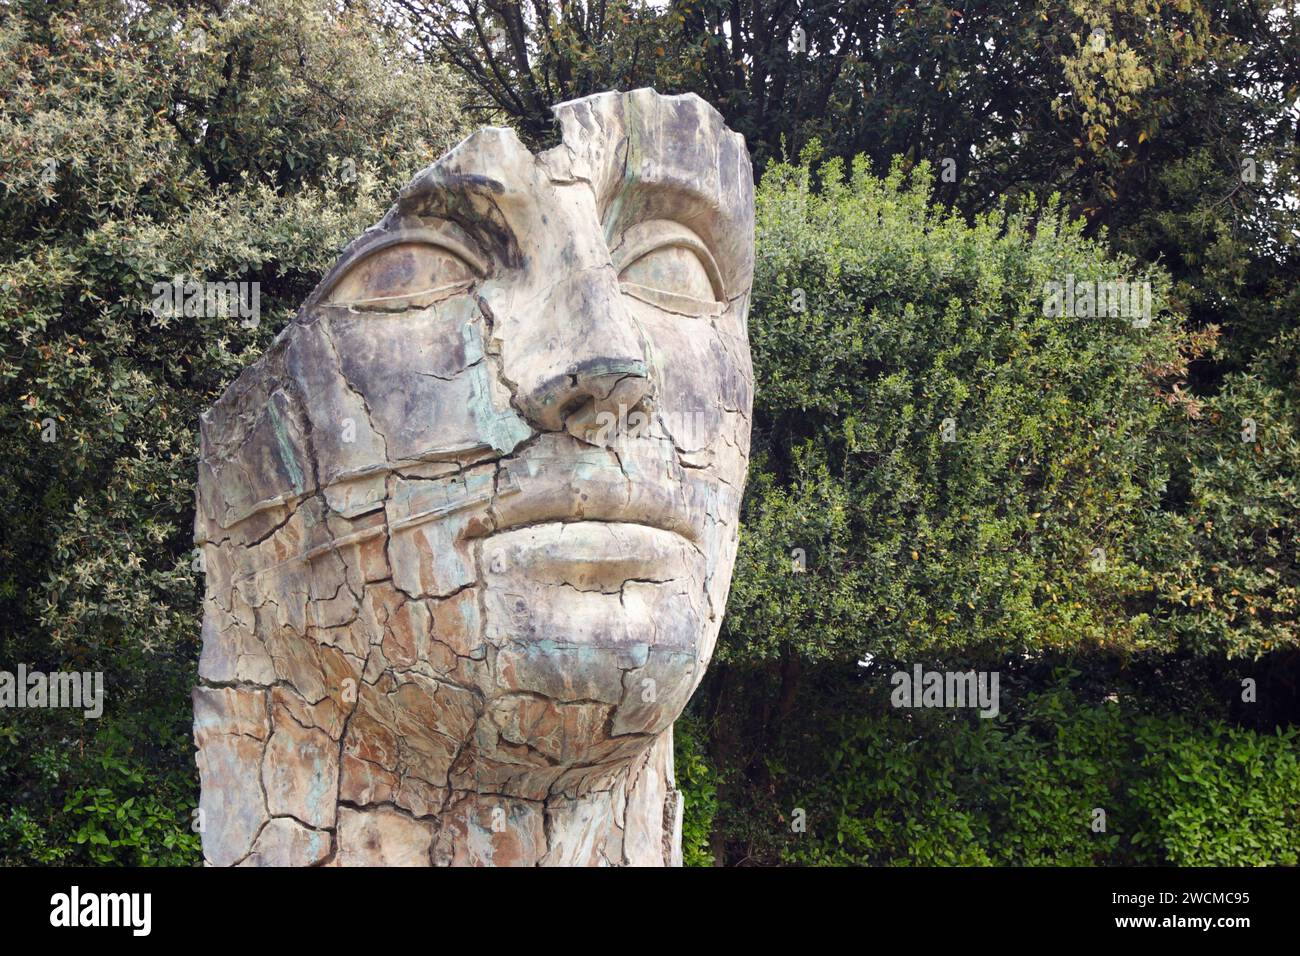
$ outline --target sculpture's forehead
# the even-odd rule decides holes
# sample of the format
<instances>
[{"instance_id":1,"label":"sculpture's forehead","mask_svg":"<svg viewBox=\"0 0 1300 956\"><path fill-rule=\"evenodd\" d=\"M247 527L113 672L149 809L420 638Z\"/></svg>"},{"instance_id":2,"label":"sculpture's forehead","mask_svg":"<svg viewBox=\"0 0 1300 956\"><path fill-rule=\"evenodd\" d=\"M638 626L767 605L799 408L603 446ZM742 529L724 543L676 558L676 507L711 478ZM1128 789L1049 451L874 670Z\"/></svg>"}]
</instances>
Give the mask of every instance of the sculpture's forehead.
<instances>
[{"instance_id":1,"label":"sculpture's forehead","mask_svg":"<svg viewBox=\"0 0 1300 956\"><path fill-rule=\"evenodd\" d=\"M649 89L622 93L604 93L561 104L554 109L563 139L558 145L534 156L508 129L482 128L413 179L375 232L385 233L430 216L446 216L473 231L507 263L516 264L518 225L532 214L543 214L555 187L574 185L590 189L607 246L615 246L621 229L651 219L670 219L695 231L712 252L731 292L747 291L753 276L753 191L751 167L742 137L727 129L717 111L695 95L661 96ZM364 236L346 252L340 265L355 257L374 236Z\"/></svg>"}]
</instances>

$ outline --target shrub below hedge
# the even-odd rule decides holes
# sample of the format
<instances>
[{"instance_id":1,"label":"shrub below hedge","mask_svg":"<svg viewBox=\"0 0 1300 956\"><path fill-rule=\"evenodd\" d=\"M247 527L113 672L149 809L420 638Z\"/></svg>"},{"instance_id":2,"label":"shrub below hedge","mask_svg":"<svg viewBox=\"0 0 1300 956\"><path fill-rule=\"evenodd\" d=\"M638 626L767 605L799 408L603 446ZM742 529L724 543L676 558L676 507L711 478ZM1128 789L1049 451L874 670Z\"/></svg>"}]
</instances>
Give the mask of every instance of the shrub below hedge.
<instances>
[{"instance_id":1,"label":"shrub below hedge","mask_svg":"<svg viewBox=\"0 0 1300 956\"><path fill-rule=\"evenodd\" d=\"M1124 702L1085 703L1064 684L1030 698L1019 711L990 720L948 710L891 710L887 706L825 722L815 737L800 732L798 759L780 772L777 788L789 806L806 810L807 832L781 836L780 856L785 862L826 865L1295 865L1300 841L1300 734L1292 727L1268 734L1180 715L1136 713ZM1096 830L1097 808L1105 811L1105 831Z\"/></svg>"}]
</instances>

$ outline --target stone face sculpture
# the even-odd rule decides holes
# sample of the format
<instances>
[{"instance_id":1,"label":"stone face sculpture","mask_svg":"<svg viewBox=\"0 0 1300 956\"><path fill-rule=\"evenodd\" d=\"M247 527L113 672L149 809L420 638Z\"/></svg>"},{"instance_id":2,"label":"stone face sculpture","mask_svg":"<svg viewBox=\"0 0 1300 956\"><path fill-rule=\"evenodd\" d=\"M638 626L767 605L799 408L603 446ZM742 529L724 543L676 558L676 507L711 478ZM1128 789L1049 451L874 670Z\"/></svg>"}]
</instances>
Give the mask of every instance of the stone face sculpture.
<instances>
[{"instance_id":1,"label":"stone face sculpture","mask_svg":"<svg viewBox=\"0 0 1300 956\"><path fill-rule=\"evenodd\" d=\"M210 865L659 865L680 863L680 798L673 781L671 729L711 659L730 585L749 446L752 378L746 323L753 264L753 177L744 143L702 99L640 91L592 96L556 107L563 143L534 156L508 129L483 128L413 179L381 222L352 243L288 327L203 417L196 534L207 569L200 682L193 695L204 855Z\"/></svg>"}]
</instances>

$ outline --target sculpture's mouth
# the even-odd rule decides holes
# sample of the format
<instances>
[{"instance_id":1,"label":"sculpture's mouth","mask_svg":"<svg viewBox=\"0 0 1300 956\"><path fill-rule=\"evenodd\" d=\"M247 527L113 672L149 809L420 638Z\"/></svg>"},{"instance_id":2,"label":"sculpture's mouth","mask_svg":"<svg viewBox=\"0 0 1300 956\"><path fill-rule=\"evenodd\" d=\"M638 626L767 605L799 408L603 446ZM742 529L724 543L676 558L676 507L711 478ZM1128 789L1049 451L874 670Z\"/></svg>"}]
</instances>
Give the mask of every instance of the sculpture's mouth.
<instances>
[{"instance_id":1,"label":"sculpture's mouth","mask_svg":"<svg viewBox=\"0 0 1300 956\"><path fill-rule=\"evenodd\" d=\"M598 528L617 529L623 534L633 533L640 529L660 534L667 533L695 546L699 539L699 531L682 516L654 510L639 511L625 505L618 508L601 508L585 509L579 513L507 512L498 515L496 525L486 537L490 538L519 530L547 526L555 526L575 532L591 527Z\"/></svg>"},{"instance_id":2,"label":"sculpture's mouth","mask_svg":"<svg viewBox=\"0 0 1300 956\"><path fill-rule=\"evenodd\" d=\"M663 464L639 461L630 454L610 462L592 462L558 456L518 459L502 466L496 482L490 535L543 524L612 524L670 533L697 547L701 539L708 494L713 482L695 480L695 475L671 484L654 481Z\"/></svg>"},{"instance_id":3,"label":"sculpture's mouth","mask_svg":"<svg viewBox=\"0 0 1300 956\"><path fill-rule=\"evenodd\" d=\"M482 558L487 579L500 576L514 577L521 574L533 582L568 586L581 591L617 592L628 582L662 583L694 577L700 572L701 556L692 544L677 532L645 524L622 521L584 520L566 520L535 523L495 533L484 540Z\"/></svg>"}]
</instances>

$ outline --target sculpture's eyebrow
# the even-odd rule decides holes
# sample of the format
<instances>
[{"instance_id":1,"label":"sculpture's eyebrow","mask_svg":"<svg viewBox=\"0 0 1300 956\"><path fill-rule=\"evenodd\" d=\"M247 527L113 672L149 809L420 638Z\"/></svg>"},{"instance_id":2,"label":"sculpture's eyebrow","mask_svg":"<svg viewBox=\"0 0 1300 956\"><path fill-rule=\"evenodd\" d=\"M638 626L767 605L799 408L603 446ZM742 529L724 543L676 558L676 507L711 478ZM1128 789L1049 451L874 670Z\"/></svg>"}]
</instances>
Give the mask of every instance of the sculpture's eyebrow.
<instances>
[{"instance_id":1,"label":"sculpture's eyebrow","mask_svg":"<svg viewBox=\"0 0 1300 956\"><path fill-rule=\"evenodd\" d=\"M517 240L502 207L527 194L525 188L511 185L501 179L477 173L465 172L435 164L422 173L402 190L395 205L380 224L381 229L413 228L420 220L439 219L457 226L478 245L482 252L508 265L517 264L519 256Z\"/></svg>"},{"instance_id":2,"label":"sculpture's eyebrow","mask_svg":"<svg viewBox=\"0 0 1300 956\"><path fill-rule=\"evenodd\" d=\"M417 203L429 209L441 206L450 208L455 205L454 200L466 194L487 194L499 196L507 192L506 184L500 180L486 175L443 169L438 163L424 171L400 191L398 198L399 207Z\"/></svg>"},{"instance_id":3,"label":"sculpture's eyebrow","mask_svg":"<svg viewBox=\"0 0 1300 956\"><path fill-rule=\"evenodd\" d=\"M411 227L398 228L375 236L372 242L351 252L344 261L350 266L390 246L406 243L419 243L441 247L455 254L471 267L476 274L481 276L486 270L486 265L472 243L453 221L439 217L432 228L422 224Z\"/></svg>"},{"instance_id":4,"label":"sculpture's eyebrow","mask_svg":"<svg viewBox=\"0 0 1300 956\"><path fill-rule=\"evenodd\" d=\"M688 225L699 210L717 207L717 198L697 185L684 180L648 181L631 178L630 173L606 204L602 216L606 242L612 247L618 243L621 231L646 219L665 219Z\"/></svg>"},{"instance_id":5,"label":"sculpture's eyebrow","mask_svg":"<svg viewBox=\"0 0 1300 956\"><path fill-rule=\"evenodd\" d=\"M678 224L695 236L714 259L724 286L729 289L735 285L737 264L733 259L728 238L743 225L727 214L725 202L716 190L685 179L675 178L653 181L635 179L625 180L606 206L602 218L603 231L607 246L612 250L624 245L627 231L652 220L665 220Z\"/></svg>"}]
</instances>

